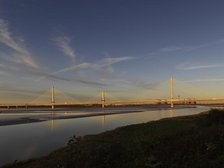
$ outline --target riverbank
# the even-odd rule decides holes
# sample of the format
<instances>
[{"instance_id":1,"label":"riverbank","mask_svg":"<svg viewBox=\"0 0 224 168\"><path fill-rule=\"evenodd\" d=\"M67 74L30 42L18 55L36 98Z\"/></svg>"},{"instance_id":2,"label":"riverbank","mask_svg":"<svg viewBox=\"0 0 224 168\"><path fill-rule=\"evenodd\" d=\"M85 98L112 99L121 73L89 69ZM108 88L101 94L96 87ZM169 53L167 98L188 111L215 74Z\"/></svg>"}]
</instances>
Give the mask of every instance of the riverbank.
<instances>
[{"instance_id":1,"label":"riverbank","mask_svg":"<svg viewBox=\"0 0 224 168\"><path fill-rule=\"evenodd\" d=\"M83 168L102 167L131 168L152 167L163 168L167 167L178 168L180 167L191 168L197 167L210 168L224 167L224 111L213 110L212 111L198 115L183 117L178 117L160 120L146 123L127 126L118 128L112 131L108 131L98 135L90 135L76 138L76 137L71 138L68 143L67 146L51 153L47 156L37 159L33 159L23 162L16 162L13 164L4 166L4 168L32 168L47 167L51 168L60 167L72 167Z\"/></svg>"}]
</instances>

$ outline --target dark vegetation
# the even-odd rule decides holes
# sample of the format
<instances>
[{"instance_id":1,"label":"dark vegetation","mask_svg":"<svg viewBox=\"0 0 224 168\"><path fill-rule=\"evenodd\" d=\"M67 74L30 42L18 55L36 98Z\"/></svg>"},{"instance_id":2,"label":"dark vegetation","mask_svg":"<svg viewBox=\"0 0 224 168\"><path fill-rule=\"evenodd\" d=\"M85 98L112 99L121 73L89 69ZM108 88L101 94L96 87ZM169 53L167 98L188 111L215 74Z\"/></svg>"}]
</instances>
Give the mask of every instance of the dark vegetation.
<instances>
[{"instance_id":1,"label":"dark vegetation","mask_svg":"<svg viewBox=\"0 0 224 168\"><path fill-rule=\"evenodd\" d=\"M66 147L65 147L53 152L47 156L22 162L17 162L13 164L4 166L4 168L9 168L13 167L20 168L74 168L200 168L220 168L224 167L224 111L216 110L211 110L210 112L192 116L172 118L168 119L123 127L97 135L90 135L82 137L72 137L69 141Z\"/></svg>"}]
</instances>

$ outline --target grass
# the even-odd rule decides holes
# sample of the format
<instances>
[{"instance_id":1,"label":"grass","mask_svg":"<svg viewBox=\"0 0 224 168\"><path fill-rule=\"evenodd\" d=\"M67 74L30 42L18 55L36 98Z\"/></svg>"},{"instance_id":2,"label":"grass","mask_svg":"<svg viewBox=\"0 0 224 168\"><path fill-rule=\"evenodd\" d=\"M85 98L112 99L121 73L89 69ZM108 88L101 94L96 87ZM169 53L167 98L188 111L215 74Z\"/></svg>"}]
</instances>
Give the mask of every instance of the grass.
<instances>
[{"instance_id":1,"label":"grass","mask_svg":"<svg viewBox=\"0 0 224 168\"><path fill-rule=\"evenodd\" d=\"M210 112L198 115L172 118L140 124L133 125L122 127L97 135L90 135L82 137L74 137L70 139L67 146L53 152L47 156L22 162L18 162L2 166L5 168L68 168L77 168L170 168L219 168L224 167L224 111L216 110L211 110Z\"/></svg>"}]
</instances>

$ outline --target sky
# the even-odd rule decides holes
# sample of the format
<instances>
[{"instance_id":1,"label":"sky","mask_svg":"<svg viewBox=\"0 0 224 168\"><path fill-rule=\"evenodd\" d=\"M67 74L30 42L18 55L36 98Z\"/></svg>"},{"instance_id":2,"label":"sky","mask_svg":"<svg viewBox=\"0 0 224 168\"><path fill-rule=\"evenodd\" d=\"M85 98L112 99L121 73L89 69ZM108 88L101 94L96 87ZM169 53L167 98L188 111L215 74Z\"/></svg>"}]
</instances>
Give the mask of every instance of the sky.
<instances>
[{"instance_id":1,"label":"sky","mask_svg":"<svg viewBox=\"0 0 224 168\"><path fill-rule=\"evenodd\" d=\"M175 87L175 96L186 97L224 97L224 9L223 11L224 1L220 0L168 0L48 0L0 0L0 103L15 103L22 102L27 103L36 101L49 90L52 85L65 95L79 101L87 101L91 99L97 99L101 90L106 90L108 94L116 100L135 99L169 98L169 79L172 74L176 80Z\"/></svg>"}]
</instances>

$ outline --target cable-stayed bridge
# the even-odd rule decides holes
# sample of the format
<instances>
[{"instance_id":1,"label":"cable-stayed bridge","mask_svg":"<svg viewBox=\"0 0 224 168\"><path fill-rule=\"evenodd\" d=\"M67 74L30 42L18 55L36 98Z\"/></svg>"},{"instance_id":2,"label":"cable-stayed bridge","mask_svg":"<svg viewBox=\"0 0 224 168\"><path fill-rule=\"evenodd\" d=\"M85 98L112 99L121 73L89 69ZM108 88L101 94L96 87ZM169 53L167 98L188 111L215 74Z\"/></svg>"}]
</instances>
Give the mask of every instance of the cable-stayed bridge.
<instances>
[{"instance_id":1,"label":"cable-stayed bridge","mask_svg":"<svg viewBox=\"0 0 224 168\"><path fill-rule=\"evenodd\" d=\"M61 107L84 106L100 106L103 108L106 106L139 105L155 104L159 105L164 104L169 104L172 109L175 104L220 104L224 103L224 98L202 98L199 96L203 95L205 96L211 94L206 90L201 89L182 81L177 80L172 77L170 79L160 84L156 89L160 88L162 90L161 93L165 93L169 95L168 98L146 99L139 99L137 95L135 99L123 100L119 98L114 97L111 92L102 91L97 95L84 102L81 102L68 94L67 94L62 91L55 88L54 86L41 94L33 100L27 103L15 104L0 104L0 108L19 108L42 107L49 107L53 109L57 107ZM190 95L189 89L191 91Z\"/></svg>"}]
</instances>

